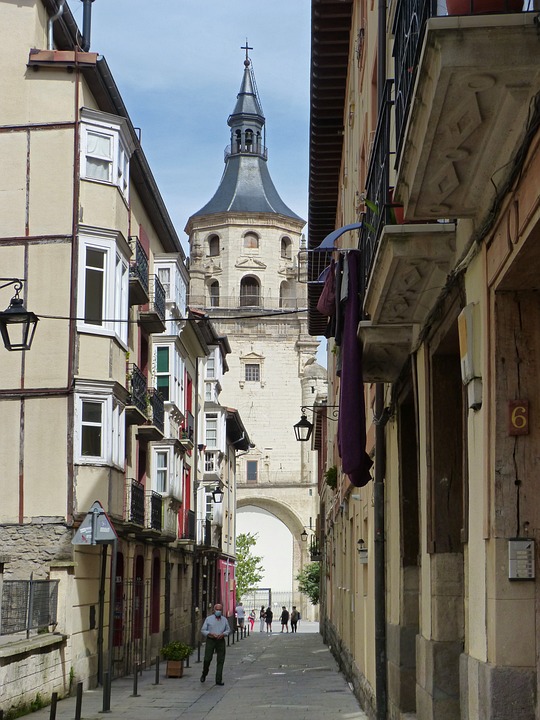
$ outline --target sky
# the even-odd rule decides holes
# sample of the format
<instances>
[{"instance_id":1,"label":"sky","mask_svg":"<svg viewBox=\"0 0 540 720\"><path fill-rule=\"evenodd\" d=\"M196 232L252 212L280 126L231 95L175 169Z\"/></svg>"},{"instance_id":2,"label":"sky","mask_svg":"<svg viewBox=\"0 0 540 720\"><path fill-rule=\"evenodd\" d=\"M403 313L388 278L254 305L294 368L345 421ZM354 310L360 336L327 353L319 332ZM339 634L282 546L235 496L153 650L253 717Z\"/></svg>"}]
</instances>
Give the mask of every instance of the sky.
<instances>
[{"instance_id":1,"label":"sky","mask_svg":"<svg viewBox=\"0 0 540 720\"><path fill-rule=\"evenodd\" d=\"M188 218L210 200L218 186L224 167L224 149L229 143L228 117L234 108L243 75L246 37L252 48L249 52L266 121L266 142L269 153L268 167L275 185L284 202L307 221L310 30L310 0L255 0L249 4L234 0L96 0L92 5L91 50L105 56L135 127L141 128L143 148L173 222L187 252L187 239L183 231ZM78 24L82 28L82 1L67 0Z\"/></svg>"}]
</instances>

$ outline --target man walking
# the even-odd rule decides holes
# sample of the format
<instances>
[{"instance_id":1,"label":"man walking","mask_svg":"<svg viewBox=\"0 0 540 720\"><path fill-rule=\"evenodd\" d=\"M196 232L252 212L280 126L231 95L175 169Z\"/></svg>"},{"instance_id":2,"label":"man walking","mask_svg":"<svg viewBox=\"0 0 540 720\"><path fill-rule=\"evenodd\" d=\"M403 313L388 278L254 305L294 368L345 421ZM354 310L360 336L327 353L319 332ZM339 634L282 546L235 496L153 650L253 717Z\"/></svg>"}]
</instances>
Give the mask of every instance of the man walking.
<instances>
[{"instance_id":1,"label":"man walking","mask_svg":"<svg viewBox=\"0 0 540 720\"><path fill-rule=\"evenodd\" d=\"M240 601L235 609L237 621L237 625L241 632L243 631L245 618L245 610L242 603Z\"/></svg>"},{"instance_id":2,"label":"man walking","mask_svg":"<svg viewBox=\"0 0 540 720\"><path fill-rule=\"evenodd\" d=\"M215 650L217 656L216 665L216 685L223 686L223 669L226 650L225 639L230 633L230 628L227 619L222 616L223 605L219 604L214 604L214 613L207 617L201 629L201 633L206 639L203 670L200 681L204 682L208 674L213 655Z\"/></svg>"}]
</instances>

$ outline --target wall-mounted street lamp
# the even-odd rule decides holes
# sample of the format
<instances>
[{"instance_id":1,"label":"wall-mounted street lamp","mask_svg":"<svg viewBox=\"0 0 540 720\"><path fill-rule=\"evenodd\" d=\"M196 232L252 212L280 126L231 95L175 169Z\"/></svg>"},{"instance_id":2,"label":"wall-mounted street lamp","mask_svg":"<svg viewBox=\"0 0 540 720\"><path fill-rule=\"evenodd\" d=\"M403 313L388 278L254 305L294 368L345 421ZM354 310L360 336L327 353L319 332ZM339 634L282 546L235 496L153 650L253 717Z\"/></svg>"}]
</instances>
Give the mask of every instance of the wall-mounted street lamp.
<instances>
[{"instance_id":1,"label":"wall-mounted street lamp","mask_svg":"<svg viewBox=\"0 0 540 720\"><path fill-rule=\"evenodd\" d=\"M296 440L302 442L310 441L313 429L313 424L308 419L306 415L306 411L310 411L315 414L321 414L320 410L332 410L331 414L322 415L326 420L336 421L338 418L338 412L339 406L335 405L319 405L312 407L305 406L301 407L301 411L302 415L300 421L293 426Z\"/></svg>"},{"instance_id":2,"label":"wall-mounted street lamp","mask_svg":"<svg viewBox=\"0 0 540 720\"><path fill-rule=\"evenodd\" d=\"M218 503L216 504L222 503L224 495L224 494L222 490L219 485L212 491L212 496L214 503Z\"/></svg>"},{"instance_id":3,"label":"wall-mounted street lamp","mask_svg":"<svg viewBox=\"0 0 540 720\"><path fill-rule=\"evenodd\" d=\"M15 290L15 296L11 299L10 304L4 312L0 312L0 333L5 346L7 350L14 351L29 350L31 346L39 318L32 311L27 311L23 304L23 299L19 297L22 287L23 281L17 278L0 278L1 285L0 290L13 285Z\"/></svg>"},{"instance_id":4,"label":"wall-mounted street lamp","mask_svg":"<svg viewBox=\"0 0 540 720\"><path fill-rule=\"evenodd\" d=\"M305 529L304 529L300 535L301 540L302 542L306 542L308 537L308 535Z\"/></svg>"}]
</instances>

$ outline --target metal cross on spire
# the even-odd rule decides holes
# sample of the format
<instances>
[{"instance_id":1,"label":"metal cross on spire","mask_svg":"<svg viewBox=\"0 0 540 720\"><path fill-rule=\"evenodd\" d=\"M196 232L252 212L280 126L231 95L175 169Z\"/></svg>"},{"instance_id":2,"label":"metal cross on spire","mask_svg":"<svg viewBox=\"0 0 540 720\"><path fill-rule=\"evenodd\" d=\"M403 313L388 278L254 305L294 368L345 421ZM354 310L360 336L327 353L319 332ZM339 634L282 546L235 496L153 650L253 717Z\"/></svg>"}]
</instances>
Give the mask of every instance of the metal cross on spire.
<instances>
[{"instance_id":1,"label":"metal cross on spire","mask_svg":"<svg viewBox=\"0 0 540 720\"><path fill-rule=\"evenodd\" d=\"M244 49L246 53L245 64L245 65L249 65L250 63L248 53L249 50L254 49L248 45L248 41L246 37L246 42L245 46L241 46L241 49Z\"/></svg>"}]
</instances>

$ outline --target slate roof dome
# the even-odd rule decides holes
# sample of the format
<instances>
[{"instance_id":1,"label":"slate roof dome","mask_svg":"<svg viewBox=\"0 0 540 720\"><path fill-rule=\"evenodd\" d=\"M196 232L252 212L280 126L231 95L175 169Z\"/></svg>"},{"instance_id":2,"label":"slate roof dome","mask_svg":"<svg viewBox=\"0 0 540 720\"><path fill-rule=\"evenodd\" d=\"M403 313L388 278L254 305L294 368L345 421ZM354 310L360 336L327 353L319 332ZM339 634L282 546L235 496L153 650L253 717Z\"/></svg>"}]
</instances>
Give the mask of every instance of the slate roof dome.
<instances>
[{"instance_id":1,"label":"slate roof dome","mask_svg":"<svg viewBox=\"0 0 540 720\"><path fill-rule=\"evenodd\" d=\"M305 222L284 203L277 191L270 176L267 164L267 152L264 129L265 120L257 90L252 66L246 51L246 56L242 81L234 109L227 122L231 130L230 143L225 152L225 169L218 188L211 200L203 207L192 215L188 223L188 227L192 218L227 212L246 213L276 213L295 220Z\"/></svg>"}]
</instances>

